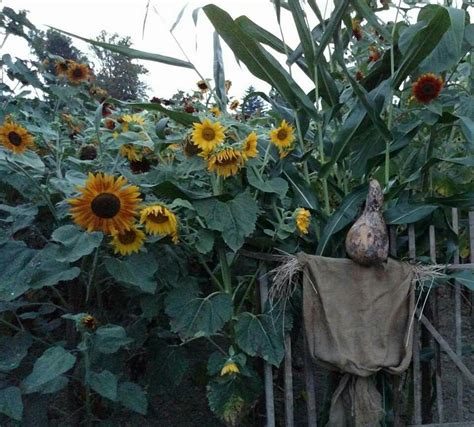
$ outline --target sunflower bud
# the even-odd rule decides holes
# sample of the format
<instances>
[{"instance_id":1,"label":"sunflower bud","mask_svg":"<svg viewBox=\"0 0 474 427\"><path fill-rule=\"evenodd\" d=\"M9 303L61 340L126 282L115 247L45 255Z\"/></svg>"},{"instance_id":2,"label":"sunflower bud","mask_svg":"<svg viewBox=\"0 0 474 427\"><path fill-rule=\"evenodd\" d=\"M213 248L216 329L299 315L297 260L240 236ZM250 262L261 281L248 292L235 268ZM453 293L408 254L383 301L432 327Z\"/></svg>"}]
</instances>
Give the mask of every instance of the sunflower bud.
<instances>
[{"instance_id":1,"label":"sunflower bud","mask_svg":"<svg viewBox=\"0 0 474 427\"><path fill-rule=\"evenodd\" d=\"M82 146L81 145L79 156L80 160L94 160L97 156L97 150L95 146L91 144L87 144Z\"/></svg>"}]
</instances>

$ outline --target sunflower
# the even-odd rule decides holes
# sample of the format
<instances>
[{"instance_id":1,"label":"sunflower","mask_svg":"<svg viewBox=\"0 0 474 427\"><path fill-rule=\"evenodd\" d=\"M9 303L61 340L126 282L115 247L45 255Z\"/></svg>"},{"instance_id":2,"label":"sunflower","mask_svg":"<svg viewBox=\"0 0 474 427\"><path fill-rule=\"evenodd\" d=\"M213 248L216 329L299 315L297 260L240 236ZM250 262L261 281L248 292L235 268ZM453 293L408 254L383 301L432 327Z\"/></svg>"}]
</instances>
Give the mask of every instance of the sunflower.
<instances>
[{"instance_id":1,"label":"sunflower","mask_svg":"<svg viewBox=\"0 0 474 427\"><path fill-rule=\"evenodd\" d=\"M217 106L213 106L210 110L211 114L215 117L219 117L221 115L221 111L220 110Z\"/></svg>"},{"instance_id":2,"label":"sunflower","mask_svg":"<svg viewBox=\"0 0 474 427\"><path fill-rule=\"evenodd\" d=\"M68 60L63 60L65 61L57 61L55 65L55 69L56 75L61 76L66 76L67 74L67 72L72 61Z\"/></svg>"},{"instance_id":3,"label":"sunflower","mask_svg":"<svg viewBox=\"0 0 474 427\"><path fill-rule=\"evenodd\" d=\"M80 325L84 328L88 330L93 331L97 328L98 324L98 322L96 318L89 314L85 314L80 320Z\"/></svg>"},{"instance_id":4,"label":"sunflower","mask_svg":"<svg viewBox=\"0 0 474 427\"><path fill-rule=\"evenodd\" d=\"M231 360L228 360L224 365L222 369L221 368L220 376L223 376L228 374L239 373L240 371L236 363Z\"/></svg>"},{"instance_id":5,"label":"sunflower","mask_svg":"<svg viewBox=\"0 0 474 427\"><path fill-rule=\"evenodd\" d=\"M97 156L97 148L92 144L86 144L80 147L79 156L80 160L94 160Z\"/></svg>"},{"instance_id":6,"label":"sunflower","mask_svg":"<svg viewBox=\"0 0 474 427\"><path fill-rule=\"evenodd\" d=\"M360 80L364 79L365 75L364 74L361 70L357 70L357 73L356 71L355 77L357 81L362 81Z\"/></svg>"},{"instance_id":7,"label":"sunflower","mask_svg":"<svg viewBox=\"0 0 474 427\"><path fill-rule=\"evenodd\" d=\"M73 61L68 65L67 76L70 83L74 84L78 84L84 81L87 81L90 77L90 71L89 67L85 64L80 64Z\"/></svg>"},{"instance_id":8,"label":"sunflower","mask_svg":"<svg viewBox=\"0 0 474 427\"><path fill-rule=\"evenodd\" d=\"M232 101L229 106L229 109L235 111L238 107L240 103L239 104L239 100L236 99Z\"/></svg>"},{"instance_id":9,"label":"sunflower","mask_svg":"<svg viewBox=\"0 0 474 427\"><path fill-rule=\"evenodd\" d=\"M294 128L288 124L284 119L278 128L275 129L270 132L270 139L277 147L282 148L290 147L295 139L294 134Z\"/></svg>"},{"instance_id":10,"label":"sunflower","mask_svg":"<svg viewBox=\"0 0 474 427\"><path fill-rule=\"evenodd\" d=\"M122 124L122 128L124 132L128 131L130 125L135 125L144 126L145 122L144 118L141 116L137 114L134 114L130 115L123 115L119 120Z\"/></svg>"},{"instance_id":11,"label":"sunflower","mask_svg":"<svg viewBox=\"0 0 474 427\"><path fill-rule=\"evenodd\" d=\"M34 139L32 135L28 133L26 129L19 125L11 122L7 120L0 128L0 143L6 148L16 154L21 154L25 152L27 148L34 145Z\"/></svg>"},{"instance_id":12,"label":"sunflower","mask_svg":"<svg viewBox=\"0 0 474 427\"><path fill-rule=\"evenodd\" d=\"M156 204L142 209L140 215L140 223L144 224L146 232L151 234L168 235L174 236L177 232L177 219L174 213L164 206L159 204Z\"/></svg>"},{"instance_id":13,"label":"sunflower","mask_svg":"<svg viewBox=\"0 0 474 427\"><path fill-rule=\"evenodd\" d=\"M228 93L232 85L232 81L230 80L225 80L224 85L224 87L226 94Z\"/></svg>"},{"instance_id":14,"label":"sunflower","mask_svg":"<svg viewBox=\"0 0 474 427\"><path fill-rule=\"evenodd\" d=\"M377 48L376 46L369 46L368 51L369 49L370 54L368 58L368 62L376 62L380 57L380 53Z\"/></svg>"},{"instance_id":15,"label":"sunflower","mask_svg":"<svg viewBox=\"0 0 474 427\"><path fill-rule=\"evenodd\" d=\"M183 144L183 150L184 154L188 157L191 157L199 154L202 153L202 149L194 143L191 135L189 135L184 139Z\"/></svg>"},{"instance_id":16,"label":"sunflower","mask_svg":"<svg viewBox=\"0 0 474 427\"><path fill-rule=\"evenodd\" d=\"M209 90L209 86L207 81L203 80L199 80L196 84L197 84L198 88L204 93L208 91Z\"/></svg>"},{"instance_id":17,"label":"sunflower","mask_svg":"<svg viewBox=\"0 0 474 427\"><path fill-rule=\"evenodd\" d=\"M130 229L119 232L114 232L112 235L111 245L114 247L114 252L123 255L129 255L135 252L139 252L146 238L144 232L139 229L135 226L132 226Z\"/></svg>"},{"instance_id":18,"label":"sunflower","mask_svg":"<svg viewBox=\"0 0 474 427\"><path fill-rule=\"evenodd\" d=\"M208 170L212 172L216 172L218 176L226 178L230 176L236 175L243 165L244 163L244 158L241 152L231 147L227 147L215 153L211 153L207 159L208 165Z\"/></svg>"},{"instance_id":19,"label":"sunflower","mask_svg":"<svg viewBox=\"0 0 474 427\"><path fill-rule=\"evenodd\" d=\"M257 136L255 132L251 132L244 141L242 155L246 161L249 158L254 158L258 154L257 145Z\"/></svg>"},{"instance_id":20,"label":"sunflower","mask_svg":"<svg viewBox=\"0 0 474 427\"><path fill-rule=\"evenodd\" d=\"M300 233L304 234L308 234L308 230L310 222L311 216L310 212L307 209L303 208L298 208L295 212L295 217L297 229L298 229Z\"/></svg>"},{"instance_id":21,"label":"sunflower","mask_svg":"<svg viewBox=\"0 0 474 427\"><path fill-rule=\"evenodd\" d=\"M138 174L145 173L149 171L151 167L151 164L148 159L144 158L142 160L136 161L130 161L130 170L131 170L133 174Z\"/></svg>"},{"instance_id":22,"label":"sunflower","mask_svg":"<svg viewBox=\"0 0 474 427\"><path fill-rule=\"evenodd\" d=\"M122 232L129 229L133 226L139 203L141 201L138 187L133 185L125 187L127 180L123 177L116 178L101 173L95 174L90 173L84 187L77 188L82 193L79 197L68 200L72 206L70 209L74 222L85 229L89 232L96 231L101 231L107 234L112 234L115 232Z\"/></svg>"},{"instance_id":23,"label":"sunflower","mask_svg":"<svg viewBox=\"0 0 474 427\"><path fill-rule=\"evenodd\" d=\"M126 158L130 161L139 161L142 159L142 155L139 153L137 151L133 145L134 144L122 144L119 151L122 156Z\"/></svg>"},{"instance_id":24,"label":"sunflower","mask_svg":"<svg viewBox=\"0 0 474 427\"><path fill-rule=\"evenodd\" d=\"M430 102L434 99L437 98L443 86L444 82L442 78L437 76L432 73L428 73L420 76L413 85L412 90L413 95L417 101L425 104Z\"/></svg>"},{"instance_id":25,"label":"sunflower","mask_svg":"<svg viewBox=\"0 0 474 427\"><path fill-rule=\"evenodd\" d=\"M358 41L362 39L362 29L360 25L360 23L361 21L357 19L352 19L352 33L353 35Z\"/></svg>"},{"instance_id":26,"label":"sunflower","mask_svg":"<svg viewBox=\"0 0 474 427\"><path fill-rule=\"evenodd\" d=\"M224 127L220 125L220 122L212 122L208 119L206 119L201 123L194 123L194 129L192 133L192 139L195 145L197 145L204 153L212 151L215 147L223 142L225 137L224 134Z\"/></svg>"}]
</instances>

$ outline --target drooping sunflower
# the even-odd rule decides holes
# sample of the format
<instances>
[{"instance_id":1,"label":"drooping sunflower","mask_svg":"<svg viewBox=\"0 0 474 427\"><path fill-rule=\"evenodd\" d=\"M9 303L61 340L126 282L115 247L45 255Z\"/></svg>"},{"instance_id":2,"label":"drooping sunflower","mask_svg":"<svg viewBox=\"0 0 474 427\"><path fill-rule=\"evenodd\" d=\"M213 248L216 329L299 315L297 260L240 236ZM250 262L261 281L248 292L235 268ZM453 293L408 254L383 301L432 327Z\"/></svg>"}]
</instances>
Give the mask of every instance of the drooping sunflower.
<instances>
[{"instance_id":1,"label":"drooping sunflower","mask_svg":"<svg viewBox=\"0 0 474 427\"><path fill-rule=\"evenodd\" d=\"M139 204L141 200L140 196L139 187L132 185L126 186L127 180L123 177L118 178L100 173L96 174L90 173L84 187L77 188L82 194L76 198L70 199L68 204L72 205L70 212L73 218L74 222L85 229L89 232L96 231L101 231L106 234L112 234L116 232L122 232L131 228L133 225Z\"/></svg>"},{"instance_id":2,"label":"drooping sunflower","mask_svg":"<svg viewBox=\"0 0 474 427\"><path fill-rule=\"evenodd\" d=\"M227 147L217 151L210 154L207 160L208 166L208 170L212 172L216 172L218 176L226 178L230 176L236 175L243 165L245 160L241 152L231 147Z\"/></svg>"},{"instance_id":3,"label":"drooping sunflower","mask_svg":"<svg viewBox=\"0 0 474 427\"><path fill-rule=\"evenodd\" d=\"M80 325L84 328L88 330L93 331L98 328L98 322L96 318L89 314L85 314L80 320Z\"/></svg>"},{"instance_id":4,"label":"drooping sunflower","mask_svg":"<svg viewBox=\"0 0 474 427\"><path fill-rule=\"evenodd\" d=\"M310 223L311 218L311 214L307 209L303 208L298 208L295 212L295 219L297 228L301 234L308 234L308 231Z\"/></svg>"},{"instance_id":5,"label":"drooping sunflower","mask_svg":"<svg viewBox=\"0 0 474 427\"><path fill-rule=\"evenodd\" d=\"M369 48L368 49L370 54L368 58L368 62L376 62L379 58L380 60L380 53L376 46L369 46Z\"/></svg>"},{"instance_id":6,"label":"drooping sunflower","mask_svg":"<svg viewBox=\"0 0 474 427\"><path fill-rule=\"evenodd\" d=\"M352 33L353 35L358 41L362 39L362 29L360 23L361 21L358 19L352 19Z\"/></svg>"},{"instance_id":7,"label":"drooping sunflower","mask_svg":"<svg viewBox=\"0 0 474 427\"><path fill-rule=\"evenodd\" d=\"M255 132L251 132L244 141L242 155L246 161L249 158L254 158L258 154L257 145L257 135Z\"/></svg>"},{"instance_id":8,"label":"drooping sunflower","mask_svg":"<svg viewBox=\"0 0 474 427\"><path fill-rule=\"evenodd\" d=\"M177 225L178 227L177 219L174 213L164 206L159 204L156 204L142 209L140 215L140 223L144 224L146 232L155 235L169 235L174 236L177 232Z\"/></svg>"},{"instance_id":9,"label":"drooping sunflower","mask_svg":"<svg viewBox=\"0 0 474 427\"><path fill-rule=\"evenodd\" d=\"M238 108L240 103L238 102L240 101L236 99L232 101L229 106L229 109L234 111Z\"/></svg>"},{"instance_id":10,"label":"drooping sunflower","mask_svg":"<svg viewBox=\"0 0 474 427\"><path fill-rule=\"evenodd\" d=\"M130 229L119 232L114 232L112 235L111 245L114 247L114 252L123 255L129 255L135 252L139 252L140 249L143 245L146 238L145 233L139 229L135 226L132 226Z\"/></svg>"},{"instance_id":11,"label":"drooping sunflower","mask_svg":"<svg viewBox=\"0 0 474 427\"><path fill-rule=\"evenodd\" d=\"M236 363L231 360L228 360L224 365L220 372L220 376L223 376L228 374L239 373L240 371Z\"/></svg>"},{"instance_id":12,"label":"drooping sunflower","mask_svg":"<svg viewBox=\"0 0 474 427\"><path fill-rule=\"evenodd\" d=\"M139 161L142 159L142 155L137 151L133 144L122 144L120 147L119 151L121 156L126 158L130 161Z\"/></svg>"},{"instance_id":13,"label":"drooping sunflower","mask_svg":"<svg viewBox=\"0 0 474 427\"><path fill-rule=\"evenodd\" d=\"M68 64L67 75L69 82L73 84L78 84L85 81L89 80L91 74L89 68L86 64L82 64L72 61Z\"/></svg>"},{"instance_id":14,"label":"drooping sunflower","mask_svg":"<svg viewBox=\"0 0 474 427\"><path fill-rule=\"evenodd\" d=\"M227 95L232 85L232 81L230 80L225 80L224 84L224 88Z\"/></svg>"},{"instance_id":15,"label":"drooping sunflower","mask_svg":"<svg viewBox=\"0 0 474 427\"><path fill-rule=\"evenodd\" d=\"M19 125L9 121L6 121L0 128L0 143L7 149L14 152L16 154L20 154L25 152L28 147L32 147L34 144L34 138L26 129Z\"/></svg>"},{"instance_id":16,"label":"drooping sunflower","mask_svg":"<svg viewBox=\"0 0 474 427\"><path fill-rule=\"evenodd\" d=\"M122 123L122 128L125 133L129 130L129 126L132 125L136 125L143 126L145 123L145 119L141 116L138 114L134 114L130 115L123 115L119 120L120 123Z\"/></svg>"},{"instance_id":17,"label":"drooping sunflower","mask_svg":"<svg viewBox=\"0 0 474 427\"><path fill-rule=\"evenodd\" d=\"M62 61L57 61L55 65L55 71L57 76L66 76L71 62L70 60L66 60Z\"/></svg>"},{"instance_id":18,"label":"drooping sunflower","mask_svg":"<svg viewBox=\"0 0 474 427\"><path fill-rule=\"evenodd\" d=\"M203 152L207 153L213 150L215 147L223 142L225 137L224 132L224 127L218 122L212 122L208 119L204 119L203 123L194 123L194 129L192 133L192 139L195 145L197 145Z\"/></svg>"},{"instance_id":19,"label":"drooping sunflower","mask_svg":"<svg viewBox=\"0 0 474 427\"><path fill-rule=\"evenodd\" d=\"M275 129L270 132L270 139L277 147L282 148L290 147L295 139L294 132L294 128L288 124L284 119L278 128Z\"/></svg>"},{"instance_id":20,"label":"drooping sunflower","mask_svg":"<svg viewBox=\"0 0 474 427\"><path fill-rule=\"evenodd\" d=\"M204 93L208 91L209 89L209 85L207 81L203 80L199 80L196 84L197 84L198 88Z\"/></svg>"},{"instance_id":21,"label":"drooping sunflower","mask_svg":"<svg viewBox=\"0 0 474 427\"><path fill-rule=\"evenodd\" d=\"M413 95L418 102L424 103L428 103L437 98L443 86L444 82L442 78L437 76L432 73L427 73L420 76L412 86L412 91Z\"/></svg>"}]
</instances>

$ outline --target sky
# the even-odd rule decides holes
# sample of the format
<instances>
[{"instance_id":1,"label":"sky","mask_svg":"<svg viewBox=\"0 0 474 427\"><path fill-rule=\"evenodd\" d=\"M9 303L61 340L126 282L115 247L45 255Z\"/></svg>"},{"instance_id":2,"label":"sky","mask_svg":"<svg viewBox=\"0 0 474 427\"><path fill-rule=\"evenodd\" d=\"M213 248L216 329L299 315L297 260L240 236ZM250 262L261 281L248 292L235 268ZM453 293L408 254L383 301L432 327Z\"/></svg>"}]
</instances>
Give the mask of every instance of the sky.
<instances>
[{"instance_id":1,"label":"sky","mask_svg":"<svg viewBox=\"0 0 474 427\"><path fill-rule=\"evenodd\" d=\"M281 39L273 4L270 0L90 0L0 0L0 7L7 6L17 10L27 10L29 20L40 29L47 29L48 25L88 38L94 38L103 30L109 32L131 37L134 48L181 59L185 59L169 31L182 8L187 5L180 21L173 33L190 60L205 78L213 78L213 27L201 10L198 15L197 25L193 23L192 12L210 2L227 11L234 19L243 14ZM149 86L149 96L169 97L179 90L190 91L194 90L199 77L194 70L147 61L142 61L150 72L144 79ZM266 92L270 89L269 85L252 76L243 64L238 65L231 50L221 41L226 79L231 80L233 84L229 94L231 98L241 98L246 88L252 85L258 90ZM21 58L26 58L29 54L29 49L25 41L17 37L10 37L0 50L0 56L6 53ZM299 39L290 12L282 9L281 19L285 40L291 48L296 48ZM297 67L293 67L293 77L305 91L309 91L314 85ZM329 17L333 8L333 0L316 0L324 16ZM73 44L84 52L88 52L88 45L76 39ZM318 22L307 5L309 25L314 26ZM380 14L384 20L393 19L394 9ZM142 31L146 8L149 1L150 3L144 35ZM285 58L273 51L271 52L284 64Z\"/></svg>"}]
</instances>

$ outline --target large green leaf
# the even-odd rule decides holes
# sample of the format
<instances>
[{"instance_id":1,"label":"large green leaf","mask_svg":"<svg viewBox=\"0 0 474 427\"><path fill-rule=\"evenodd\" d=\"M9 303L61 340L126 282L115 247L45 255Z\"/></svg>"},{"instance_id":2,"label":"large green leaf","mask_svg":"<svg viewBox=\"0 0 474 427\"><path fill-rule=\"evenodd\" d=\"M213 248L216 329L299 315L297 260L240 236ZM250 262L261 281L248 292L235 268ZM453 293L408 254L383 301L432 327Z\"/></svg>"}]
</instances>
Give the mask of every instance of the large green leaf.
<instances>
[{"instance_id":1,"label":"large green leaf","mask_svg":"<svg viewBox=\"0 0 474 427\"><path fill-rule=\"evenodd\" d=\"M9 417L15 420L20 421L22 420L23 412L23 404L21 396L21 390L17 387L9 387L0 390L0 413L4 414Z\"/></svg>"},{"instance_id":2,"label":"large green leaf","mask_svg":"<svg viewBox=\"0 0 474 427\"><path fill-rule=\"evenodd\" d=\"M140 385L134 383L128 382L124 382L119 385L118 394L119 399L122 404L127 408L143 415L146 415L147 411L148 403L146 396L143 390Z\"/></svg>"},{"instance_id":3,"label":"large green leaf","mask_svg":"<svg viewBox=\"0 0 474 427\"><path fill-rule=\"evenodd\" d=\"M113 401L117 400L118 387L117 386L117 379L114 374L107 370L103 370L101 373L91 372L89 378L89 383L92 389L99 394L104 397Z\"/></svg>"},{"instance_id":4,"label":"large green leaf","mask_svg":"<svg viewBox=\"0 0 474 427\"><path fill-rule=\"evenodd\" d=\"M472 291L474 291L474 273L471 271L466 270L464 271L460 271L452 273L448 276L451 278L454 278L460 283L467 288Z\"/></svg>"},{"instance_id":5,"label":"large green leaf","mask_svg":"<svg viewBox=\"0 0 474 427\"><path fill-rule=\"evenodd\" d=\"M222 50L218 33L214 32L213 38L214 56L214 63L213 70L214 74L215 90L221 109L225 110L227 102L227 97L225 89L225 82L224 63L222 55Z\"/></svg>"},{"instance_id":6,"label":"large green leaf","mask_svg":"<svg viewBox=\"0 0 474 427\"><path fill-rule=\"evenodd\" d=\"M139 288L144 292L152 294L155 292L157 285L157 281L154 276L158 269L158 260L149 253L137 253L122 259L110 258L106 260L105 265L107 270L118 282L135 286Z\"/></svg>"},{"instance_id":7,"label":"large green leaf","mask_svg":"<svg viewBox=\"0 0 474 427\"><path fill-rule=\"evenodd\" d=\"M269 363L275 366L279 366L284 355L283 328L281 321L276 321L270 314L264 314L256 315L248 312L244 312L237 317L237 321L235 325L235 338L237 343L241 349L251 356L259 356Z\"/></svg>"},{"instance_id":8,"label":"large green leaf","mask_svg":"<svg viewBox=\"0 0 474 427\"><path fill-rule=\"evenodd\" d=\"M355 190L344 198L339 208L332 214L322 232L321 235L316 252L317 255L323 255L325 252L332 236L346 226L357 217L356 216L362 203L365 199L367 195L367 185Z\"/></svg>"},{"instance_id":9,"label":"large green leaf","mask_svg":"<svg viewBox=\"0 0 474 427\"><path fill-rule=\"evenodd\" d=\"M416 222L424 218L429 215L437 209L438 209L438 206L430 205L419 205L407 203L397 204L395 207L389 209L384 212L384 216L386 223L390 225L399 224L407 224Z\"/></svg>"},{"instance_id":10,"label":"large green leaf","mask_svg":"<svg viewBox=\"0 0 474 427\"><path fill-rule=\"evenodd\" d=\"M32 344L32 339L30 334L26 332L19 332L12 337L4 335L0 336L0 352L1 356L0 363L0 371L2 373L11 371L17 368L27 354L29 349Z\"/></svg>"},{"instance_id":11,"label":"large green leaf","mask_svg":"<svg viewBox=\"0 0 474 427\"><path fill-rule=\"evenodd\" d=\"M448 11L442 7L438 7L438 10L433 14L431 19L419 30L411 38L399 68L393 77L392 86L397 89L406 78L433 50L438 44L443 36L450 26L450 17Z\"/></svg>"},{"instance_id":12,"label":"large green leaf","mask_svg":"<svg viewBox=\"0 0 474 427\"><path fill-rule=\"evenodd\" d=\"M235 56L246 65L251 73L277 89L278 91L291 106L296 109L301 106L313 117L317 117L317 112L314 106L303 91L284 68L280 64L277 60L266 51L255 41L245 33L242 29L225 11L214 5L210 4L203 8L204 11L216 30L229 46L232 50Z\"/></svg>"},{"instance_id":13,"label":"large green leaf","mask_svg":"<svg viewBox=\"0 0 474 427\"><path fill-rule=\"evenodd\" d=\"M232 250L237 251L243 245L245 237L249 236L254 231L258 210L258 205L248 192L239 195L232 200L227 202L222 202L214 198L206 200L195 201L194 205L198 213L205 221L208 228L212 230L220 231L224 240Z\"/></svg>"},{"instance_id":14,"label":"large green leaf","mask_svg":"<svg viewBox=\"0 0 474 427\"><path fill-rule=\"evenodd\" d=\"M61 245L57 250L55 255L56 261L67 262L73 262L91 253L99 246L102 241L103 237L102 233L98 232L85 232L73 225L65 225L55 230L52 235L52 240L61 244Z\"/></svg>"},{"instance_id":15,"label":"large green leaf","mask_svg":"<svg viewBox=\"0 0 474 427\"><path fill-rule=\"evenodd\" d=\"M166 313L171 319L171 327L173 331L178 333L184 339L203 336L210 336L219 331L232 316L232 299L229 294L218 292L213 293L205 297L200 297L199 287L194 283L186 283L181 286L172 290L166 298Z\"/></svg>"},{"instance_id":16,"label":"large green leaf","mask_svg":"<svg viewBox=\"0 0 474 427\"><path fill-rule=\"evenodd\" d=\"M426 203L431 203L443 206L462 208L470 208L474 207L474 191L466 192L447 197L431 197L426 199Z\"/></svg>"},{"instance_id":17,"label":"large green leaf","mask_svg":"<svg viewBox=\"0 0 474 427\"><path fill-rule=\"evenodd\" d=\"M277 177L271 179L265 182L262 177L260 177L255 167L247 167L247 178L250 185L258 189L263 192L268 193L273 193L278 194L280 198L284 198L288 190L288 183L282 178Z\"/></svg>"},{"instance_id":18,"label":"large green leaf","mask_svg":"<svg viewBox=\"0 0 474 427\"><path fill-rule=\"evenodd\" d=\"M133 340L127 336L125 329L121 326L108 324L110 325L100 326L96 331L93 338L93 344L95 349L100 352L106 354L112 354L118 351L122 347L130 344Z\"/></svg>"},{"instance_id":19,"label":"large green leaf","mask_svg":"<svg viewBox=\"0 0 474 427\"><path fill-rule=\"evenodd\" d=\"M55 379L73 367L76 361L76 357L61 347L56 346L48 349L37 359L33 367L33 370L23 382L22 387L25 393L31 393L40 391L42 386L43 386Z\"/></svg>"},{"instance_id":20,"label":"large green leaf","mask_svg":"<svg viewBox=\"0 0 474 427\"><path fill-rule=\"evenodd\" d=\"M95 46L100 47L133 59L139 59L152 61L166 64L176 66L194 69L194 66L190 62L162 55L142 51L123 46L116 45L82 37L69 32L52 27L49 27L60 32L84 41Z\"/></svg>"}]
</instances>

